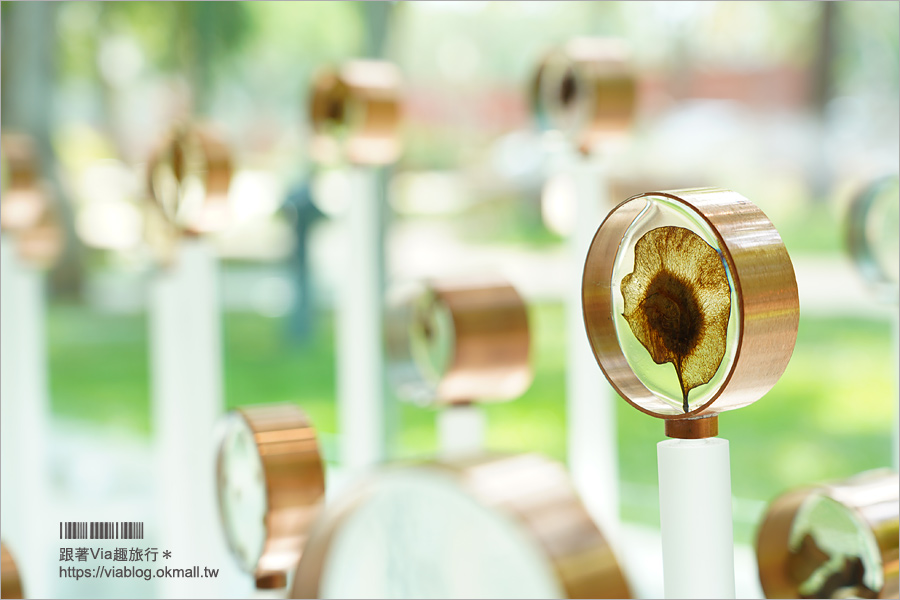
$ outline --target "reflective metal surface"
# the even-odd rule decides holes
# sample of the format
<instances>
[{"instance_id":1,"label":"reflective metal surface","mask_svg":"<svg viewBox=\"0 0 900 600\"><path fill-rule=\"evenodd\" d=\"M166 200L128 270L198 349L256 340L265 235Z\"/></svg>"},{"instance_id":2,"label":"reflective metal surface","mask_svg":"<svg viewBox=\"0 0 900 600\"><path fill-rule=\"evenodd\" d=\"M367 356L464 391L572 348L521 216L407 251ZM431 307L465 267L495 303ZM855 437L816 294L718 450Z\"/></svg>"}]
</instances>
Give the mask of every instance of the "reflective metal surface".
<instances>
[{"instance_id":1,"label":"reflective metal surface","mask_svg":"<svg viewBox=\"0 0 900 600\"><path fill-rule=\"evenodd\" d=\"M863 473L842 481L793 490L777 498L769 507L758 532L756 547L761 585L767 598L896 598L898 587L898 560L900 505L900 482L896 473L884 470ZM817 502L832 512L813 512ZM827 519L844 526L843 531Z\"/></svg>"},{"instance_id":2,"label":"reflective metal surface","mask_svg":"<svg viewBox=\"0 0 900 600\"><path fill-rule=\"evenodd\" d=\"M247 564L244 554L237 555L241 543L225 509L226 495L233 492L230 479L242 475L229 472L229 462L224 438L217 457L217 480L220 511L229 544L244 568L253 571L262 585L270 587L286 572L294 569L302 553L309 529L320 507L325 491L324 469L320 455L315 430L304 413L293 404L246 407L233 412L231 417L237 420L236 426L245 428L251 434L261 466L262 483L265 487L264 528L264 542L257 564ZM247 490L235 490L240 494Z\"/></svg>"},{"instance_id":3,"label":"reflective metal surface","mask_svg":"<svg viewBox=\"0 0 900 600\"><path fill-rule=\"evenodd\" d=\"M529 361L530 344L527 311L523 300L516 290L506 282L496 279L469 279L433 281L421 287L413 287L399 294L390 305L386 322L386 337L389 377L400 398L424 404L446 404L493 400L510 400L522 394L530 385L532 377Z\"/></svg>"},{"instance_id":4,"label":"reflective metal surface","mask_svg":"<svg viewBox=\"0 0 900 600\"><path fill-rule=\"evenodd\" d=\"M320 71L313 81L310 102L310 117L315 135L311 145L311 152L314 159L322 163L346 162L362 165L384 165L396 161L401 151L399 128L401 116L401 75L396 66L389 62L373 60L352 60L339 67Z\"/></svg>"},{"instance_id":5,"label":"reflective metal surface","mask_svg":"<svg viewBox=\"0 0 900 600\"><path fill-rule=\"evenodd\" d=\"M10 553L5 544L0 543L0 577L0 597L5 598L23 598L24 596L22 584L17 566L13 557Z\"/></svg>"},{"instance_id":6,"label":"reflective metal surface","mask_svg":"<svg viewBox=\"0 0 900 600\"><path fill-rule=\"evenodd\" d=\"M148 162L148 189L151 202L147 211L147 238L163 260L170 258L171 248L179 236L194 236L222 230L229 222L228 191L233 169L229 150L224 142L214 130L208 127L185 125L174 128L151 155Z\"/></svg>"},{"instance_id":7,"label":"reflective metal surface","mask_svg":"<svg viewBox=\"0 0 900 600\"><path fill-rule=\"evenodd\" d=\"M36 150L33 139L28 136L19 134L3 134L0 155L2 159L2 193L0 197L0 231L16 237L16 251L23 262L39 268L47 268L57 261L63 250L65 242L64 232L59 221L59 215L49 187L41 181Z\"/></svg>"},{"instance_id":8,"label":"reflective metal surface","mask_svg":"<svg viewBox=\"0 0 900 600\"><path fill-rule=\"evenodd\" d=\"M587 153L612 138L619 137L629 129L633 120L637 96L636 81L630 63L628 49L621 40L603 38L577 38L550 52L541 60L532 82L530 92L533 110L542 128L562 131L582 152Z\"/></svg>"}]
</instances>

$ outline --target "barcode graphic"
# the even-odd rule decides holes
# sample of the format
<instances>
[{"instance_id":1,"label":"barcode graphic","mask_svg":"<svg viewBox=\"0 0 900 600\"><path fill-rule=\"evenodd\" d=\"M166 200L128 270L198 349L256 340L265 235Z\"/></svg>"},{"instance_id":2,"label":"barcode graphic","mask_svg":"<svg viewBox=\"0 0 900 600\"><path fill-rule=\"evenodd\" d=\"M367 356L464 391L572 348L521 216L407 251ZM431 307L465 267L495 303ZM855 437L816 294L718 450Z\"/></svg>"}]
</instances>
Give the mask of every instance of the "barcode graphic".
<instances>
[{"instance_id":1,"label":"barcode graphic","mask_svg":"<svg viewBox=\"0 0 900 600\"><path fill-rule=\"evenodd\" d=\"M110 522L60 522L60 539L144 539L144 522L132 522L128 521L118 522L108 521Z\"/></svg>"}]
</instances>

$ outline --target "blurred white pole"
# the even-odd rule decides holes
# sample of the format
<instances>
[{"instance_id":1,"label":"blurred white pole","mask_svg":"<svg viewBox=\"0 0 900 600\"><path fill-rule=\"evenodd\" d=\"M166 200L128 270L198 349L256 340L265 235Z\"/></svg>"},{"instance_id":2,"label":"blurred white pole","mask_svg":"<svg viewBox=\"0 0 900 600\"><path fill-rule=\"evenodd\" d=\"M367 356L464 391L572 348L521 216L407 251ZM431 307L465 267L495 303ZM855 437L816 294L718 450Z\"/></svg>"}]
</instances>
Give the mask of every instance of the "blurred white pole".
<instances>
[{"instance_id":1,"label":"blurred white pole","mask_svg":"<svg viewBox=\"0 0 900 600\"><path fill-rule=\"evenodd\" d=\"M443 407L439 410L437 416L437 424L439 451L441 458L448 459L480 454L485 449L486 425L486 416L482 407L474 403L465 405Z\"/></svg>"},{"instance_id":2,"label":"blurred white pole","mask_svg":"<svg viewBox=\"0 0 900 600\"><path fill-rule=\"evenodd\" d=\"M373 167L353 167L346 170L348 181L348 206L344 215L345 259L339 278L335 317L336 335L336 370L341 464L351 475L386 459L389 421L384 390L383 313L384 299L384 215L386 208L380 169Z\"/></svg>"},{"instance_id":3,"label":"blurred white pole","mask_svg":"<svg viewBox=\"0 0 900 600\"><path fill-rule=\"evenodd\" d=\"M585 258L594 235L610 208L606 168L601 157L583 158L570 149L562 156L558 167L573 183L576 205L574 227L568 242L570 271L566 299L566 374L568 463L576 486L590 514L609 538L616 538L619 526L619 496L616 417L613 392L597 364L587 338L583 316L581 287Z\"/></svg>"},{"instance_id":4,"label":"blurred white pole","mask_svg":"<svg viewBox=\"0 0 900 600\"><path fill-rule=\"evenodd\" d=\"M3 540L14 554L26 592L30 597L48 597L53 595L55 577L48 576L47 569L53 567L48 558L58 537L58 524L50 513L47 445L49 441L48 429L50 420L45 319L46 315L45 280L43 272L22 263L16 253L14 238L6 233L0 240L0 374L0 428L3 484L0 488L0 527Z\"/></svg>"},{"instance_id":5,"label":"blurred white pole","mask_svg":"<svg viewBox=\"0 0 900 600\"><path fill-rule=\"evenodd\" d=\"M173 265L157 273L151 285L149 318L150 332L153 423L157 457L158 507L156 530L159 551L171 550L172 566L187 567L198 565L221 569L219 578L194 580L181 578L159 579L161 598L220 597L226 595L248 596L252 591L252 580L244 591L229 585L238 566L227 553L227 543L219 525L216 495L214 428L224 409L220 302L218 296L217 261L210 243L201 239L185 239L181 243Z\"/></svg>"},{"instance_id":6,"label":"blurred white pole","mask_svg":"<svg viewBox=\"0 0 900 600\"><path fill-rule=\"evenodd\" d=\"M676 598L735 598L734 554L729 445L727 440L718 437L694 440L670 439L658 443L659 499L665 597L669 599Z\"/></svg>"}]
</instances>

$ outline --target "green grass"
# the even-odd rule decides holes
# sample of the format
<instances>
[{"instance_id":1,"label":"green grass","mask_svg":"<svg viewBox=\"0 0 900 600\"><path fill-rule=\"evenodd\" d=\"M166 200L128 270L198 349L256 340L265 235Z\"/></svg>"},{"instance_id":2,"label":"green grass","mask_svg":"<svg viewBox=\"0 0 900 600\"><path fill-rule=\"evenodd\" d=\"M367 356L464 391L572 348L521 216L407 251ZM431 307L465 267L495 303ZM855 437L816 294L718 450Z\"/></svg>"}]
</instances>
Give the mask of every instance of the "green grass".
<instances>
[{"instance_id":1,"label":"green grass","mask_svg":"<svg viewBox=\"0 0 900 600\"><path fill-rule=\"evenodd\" d=\"M766 501L789 487L820 480L840 477L889 464L890 424L896 419L892 387L889 328L885 322L860 318L802 318L794 356L782 380L764 399L746 408L720 416L720 434L731 441L734 494ZM53 408L61 417L96 422L133 431L137 436L150 435L148 359L145 317L98 314L82 307L54 306L50 312L49 343ZM229 408L252 403L297 402L307 411L322 433L327 457L335 458L334 353L330 315L319 318L312 338L302 345L287 340L281 320L250 314L226 314L224 320L226 401ZM557 304L541 304L530 308L535 379L529 391L517 401L487 406L490 448L514 451L538 451L562 460L565 453L564 380L565 373L563 308ZM656 443L664 438L662 423L628 407L618 399L617 412L621 477L637 485L656 486ZM394 450L401 456L426 455L435 448L434 412L405 405L399 409L401 425ZM625 503L625 517L656 519L638 506Z\"/></svg>"}]
</instances>

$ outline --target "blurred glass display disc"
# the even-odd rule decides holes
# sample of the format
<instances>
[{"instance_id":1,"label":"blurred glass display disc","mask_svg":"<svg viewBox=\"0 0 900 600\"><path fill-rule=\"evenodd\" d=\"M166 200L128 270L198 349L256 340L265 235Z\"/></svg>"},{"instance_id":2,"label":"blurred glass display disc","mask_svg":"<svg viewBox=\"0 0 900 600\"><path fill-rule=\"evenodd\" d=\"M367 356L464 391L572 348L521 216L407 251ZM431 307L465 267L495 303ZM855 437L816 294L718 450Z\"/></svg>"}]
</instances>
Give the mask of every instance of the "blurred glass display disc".
<instances>
[{"instance_id":1,"label":"blurred glass display disc","mask_svg":"<svg viewBox=\"0 0 900 600\"><path fill-rule=\"evenodd\" d=\"M627 228L619 246L614 262L611 286L612 292L612 317L621 349L631 369L637 377L652 393L672 408L655 410L660 414L683 414L683 396L676 369L671 362L657 364L648 350L637 337L625 316L626 305L622 284L624 278L636 270L636 246L641 238L656 228L673 227L684 228L695 234L717 253L727 278L730 295L730 311L727 324L724 355L709 382L689 390L688 408L692 411L709 401L724 384L737 356L737 343L741 319L738 314L740 304L732 272L725 259L716 236L702 217L686 205L662 196L649 196L636 200L645 202L645 206ZM702 286L705 282L698 266L692 263L692 258L676 248L653 248L654 252L662 257L663 270L676 266L692 286ZM701 310L705 307L701 289L697 296ZM641 302L648 302L646 296Z\"/></svg>"}]
</instances>

